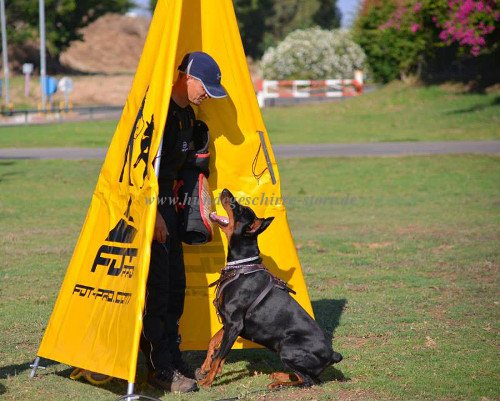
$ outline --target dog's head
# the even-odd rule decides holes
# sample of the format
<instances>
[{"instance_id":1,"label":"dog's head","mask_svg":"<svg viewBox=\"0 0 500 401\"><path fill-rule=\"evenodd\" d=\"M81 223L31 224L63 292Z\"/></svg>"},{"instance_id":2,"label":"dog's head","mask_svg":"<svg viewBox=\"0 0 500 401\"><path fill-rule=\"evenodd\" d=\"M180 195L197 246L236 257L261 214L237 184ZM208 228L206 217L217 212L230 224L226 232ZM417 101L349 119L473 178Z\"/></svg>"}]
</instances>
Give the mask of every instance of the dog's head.
<instances>
[{"instance_id":1,"label":"dog's head","mask_svg":"<svg viewBox=\"0 0 500 401\"><path fill-rule=\"evenodd\" d=\"M228 189L224 189L220 196L220 200L227 215L227 217L220 216L213 212L210 215L210 219L218 225L226 235L230 243L232 238L240 237L255 238L266 229L274 219L274 217L262 218L257 217L251 208L238 203L232 194Z\"/></svg>"}]
</instances>

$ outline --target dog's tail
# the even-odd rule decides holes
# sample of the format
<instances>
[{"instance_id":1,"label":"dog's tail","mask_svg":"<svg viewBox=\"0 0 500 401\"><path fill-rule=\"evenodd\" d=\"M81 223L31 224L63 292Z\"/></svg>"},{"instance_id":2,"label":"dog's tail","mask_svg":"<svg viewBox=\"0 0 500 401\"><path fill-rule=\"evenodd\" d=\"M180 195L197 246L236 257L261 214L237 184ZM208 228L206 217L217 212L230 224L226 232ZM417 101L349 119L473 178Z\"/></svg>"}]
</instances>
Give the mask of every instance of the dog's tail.
<instances>
[{"instance_id":1,"label":"dog's tail","mask_svg":"<svg viewBox=\"0 0 500 401\"><path fill-rule=\"evenodd\" d=\"M332 356L332 358L330 364L340 363L338 362L342 361L343 357L340 353L333 351Z\"/></svg>"}]
</instances>

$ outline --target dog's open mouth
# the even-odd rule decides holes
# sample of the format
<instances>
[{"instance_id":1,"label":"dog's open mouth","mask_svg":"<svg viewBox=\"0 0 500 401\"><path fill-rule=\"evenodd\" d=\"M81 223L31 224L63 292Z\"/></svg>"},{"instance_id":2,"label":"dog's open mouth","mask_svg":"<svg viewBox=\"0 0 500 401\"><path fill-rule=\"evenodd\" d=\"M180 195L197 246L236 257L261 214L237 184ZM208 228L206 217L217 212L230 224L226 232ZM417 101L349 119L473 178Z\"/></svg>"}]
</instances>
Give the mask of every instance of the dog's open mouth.
<instances>
[{"instance_id":1,"label":"dog's open mouth","mask_svg":"<svg viewBox=\"0 0 500 401\"><path fill-rule=\"evenodd\" d=\"M209 215L210 219L214 222L215 222L221 226L224 227L228 226L229 222L229 219L226 217L220 216L215 213L216 212L211 212Z\"/></svg>"}]
</instances>

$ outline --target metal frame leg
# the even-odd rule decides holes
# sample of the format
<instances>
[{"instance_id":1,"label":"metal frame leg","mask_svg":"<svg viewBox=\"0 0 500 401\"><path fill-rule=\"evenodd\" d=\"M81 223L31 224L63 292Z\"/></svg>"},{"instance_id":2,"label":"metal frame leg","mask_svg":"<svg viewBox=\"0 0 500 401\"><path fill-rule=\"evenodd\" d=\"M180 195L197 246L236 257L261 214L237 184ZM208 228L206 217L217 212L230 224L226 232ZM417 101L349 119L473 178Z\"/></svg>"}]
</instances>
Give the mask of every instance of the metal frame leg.
<instances>
[{"instance_id":1,"label":"metal frame leg","mask_svg":"<svg viewBox=\"0 0 500 401\"><path fill-rule=\"evenodd\" d=\"M34 378L34 377L36 373L37 368L39 367L40 357L37 356L34 362L30 367L32 367L31 373L30 374L30 378Z\"/></svg>"},{"instance_id":2,"label":"metal frame leg","mask_svg":"<svg viewBox=\"0 0 500 401\"><path fill-rule=\"evenodd\" d=\"M127 395L130 395L134 393L134 383L132 382L128 382L127 393ZM127 401L131 401L136 398L131 397L127 397L126 400Z\"/></svg>"},{"instance_id":3,"label":"metal frame leg","mask_svg":"<svg viewBox=\"0 0 500 401\"><path fill-rule=\"evenodd\" d=\"M259 135L261 144L263 149L268 169L271 177L271 181L274 186L277 183L274 172L272 165L267 147L264 136L264 132L260 131L257 131Z\"/></svg>"}]
</instances>

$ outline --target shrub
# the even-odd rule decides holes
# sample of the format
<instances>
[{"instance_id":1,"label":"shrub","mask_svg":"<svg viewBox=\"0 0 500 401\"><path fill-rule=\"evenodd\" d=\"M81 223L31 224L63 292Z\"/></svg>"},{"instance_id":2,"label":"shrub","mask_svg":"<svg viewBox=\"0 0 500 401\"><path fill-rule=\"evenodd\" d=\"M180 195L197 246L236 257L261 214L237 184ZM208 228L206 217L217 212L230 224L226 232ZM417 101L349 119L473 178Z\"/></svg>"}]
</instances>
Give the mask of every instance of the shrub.
<instances>
[{"instance_id":1,"label":"shrub","mask_svg":"<svg viewBox=\"0 0 500 401\"><path fill-rule=\"evenodd\" d=\"M344 30L323 30L318 27L304 30L297 30L291 33L275 47L269 48L264 54L261 62L264 78L281 80L290 79L327 79L352 78L356 69L363 69L366 57L361 47L354 42L348 32Z\"/></svg>"},{"instance_id":2,"label":"shrub","mask_svg":"<svg viewBox=\"0 0 500 401\"><path fill-rule=\"evenodd\" d=\"M420 68L425 60L430 61L436 55L437 49L452 45L458 50L458 56L469 55L475 57L482 53L492 53L498 46L494 33L500 19L496 0L364 0L354 28L354 38L367 54L369 64L376 79L384 82L413 73L419 73Z\"/></svg>"},{"instance_id":3,"label":"shrub","mask_svg":"<svg viewBox=\"0 0 500 401\"><path fill-rule=\"evenodd\" d=\"M361 11L356 21L353 32L353 37L366 53L369 64L375 80L383 82L387 82L417 72L426 54L429 54L429 47L433 42L434 29L427 29L428 22L406 2L400 2L393 1L373 2L365 1L365 7Z\"/></svg>"}]
</instances>

